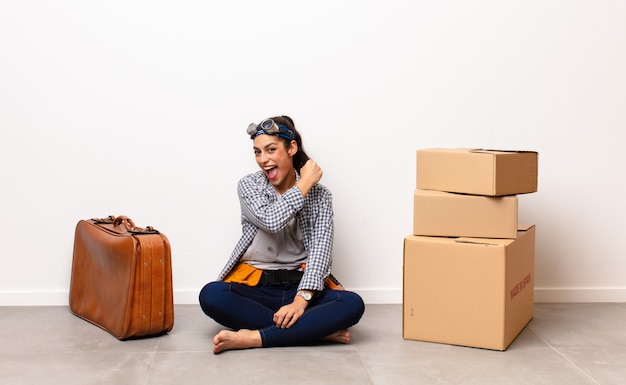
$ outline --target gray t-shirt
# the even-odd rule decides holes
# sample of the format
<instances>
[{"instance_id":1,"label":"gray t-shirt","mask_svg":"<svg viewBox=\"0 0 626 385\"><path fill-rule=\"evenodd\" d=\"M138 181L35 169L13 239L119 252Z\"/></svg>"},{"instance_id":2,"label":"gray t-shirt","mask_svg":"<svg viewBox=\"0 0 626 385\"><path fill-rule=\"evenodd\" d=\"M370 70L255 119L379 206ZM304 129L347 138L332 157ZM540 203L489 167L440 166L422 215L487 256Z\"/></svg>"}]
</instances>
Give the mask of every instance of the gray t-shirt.
<instances>
[{"instance_id":1,"label":"gray t-shirt","mask_svg":"<svg viewBox=\"0 0 626 385\"><path fill-rule=\"evenodd\" d=\"M269 233L259 229L256 234L251 244L244 254L241 260L257 268L265 270L286 269L291 270L298 269L302 263L305 263L307 254L305 250L301 230L294 216L282 230L275 234Z\"/></svg>"}]
</instances>

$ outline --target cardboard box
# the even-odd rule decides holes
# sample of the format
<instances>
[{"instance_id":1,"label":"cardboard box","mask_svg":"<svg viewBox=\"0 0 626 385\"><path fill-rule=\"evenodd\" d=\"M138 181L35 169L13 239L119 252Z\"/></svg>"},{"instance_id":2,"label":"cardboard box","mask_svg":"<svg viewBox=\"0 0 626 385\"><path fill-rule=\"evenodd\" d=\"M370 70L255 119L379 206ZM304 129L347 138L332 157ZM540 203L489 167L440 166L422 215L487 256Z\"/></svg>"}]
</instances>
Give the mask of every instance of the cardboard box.
<instances>
[{"instance_id":1,"label":"cardboard box","mask_svg":"<svg viewBox=\"0 0 626 385\"><path fill-rule=\"evenodd\" d=\"M491 196L511 195L536 192L537 188L538 158L537 152L527 151L510 151L471 149L434 149L417 150L416 175L417 184L415 188L433 190Z\"/></svg>"},{"instance_id":2,"label":"cardboard box","mask_svg":"<svg viewBox=\"0 0 626 385\"><path fill-rule=\"evenodd\" d=\"M403 338L409 339L497 350L505 350L533 317L534 287L534 260L535 226L524 226L516 239L446 238L441 237L407 236L404 243L403 304Z\"/></svg>"},{"instance_id":3,"label":"cardboard box","mask_svg":"<svg viewBox=\"0 0 626 385\"><path fill-rule=\"evenodd\" d=\"M414 195L414 209L413 234L428 236L457 236L491 238L516 238L518 223L518 198L514 195L510 196L496 197L450 193L438 191L416 189Z\"/></svg>"}]
</instances>

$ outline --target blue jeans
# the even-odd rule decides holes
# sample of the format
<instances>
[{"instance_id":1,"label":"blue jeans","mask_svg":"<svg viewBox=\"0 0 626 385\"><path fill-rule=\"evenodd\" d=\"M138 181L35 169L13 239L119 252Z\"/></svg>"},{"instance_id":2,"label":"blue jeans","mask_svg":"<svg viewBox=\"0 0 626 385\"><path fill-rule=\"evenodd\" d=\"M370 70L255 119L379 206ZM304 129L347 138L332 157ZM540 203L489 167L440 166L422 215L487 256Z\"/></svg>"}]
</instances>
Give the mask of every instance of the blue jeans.
<instances>
[{"instance_id":1,"label":"blue jeans","mask_svg":"<svg viewBox=\"0 0 626 385\"><path fill-rule=\"evenodd\" d=\"M259 330L263 347L288 346L299 345L317 341L337 331L351 327L359 321L364 312L364 302L358 294L348 291L342 291L326 289L317 296L313 298L302 316L292 327L284 329L276 327L273 321L274 313L281 307L292 302L297 290L298 282L281 285L251 287L243 284L220 282L210 282L201 290L199 298L202 311L217 322L229 328Z\"/></svg>"}]
</instances>

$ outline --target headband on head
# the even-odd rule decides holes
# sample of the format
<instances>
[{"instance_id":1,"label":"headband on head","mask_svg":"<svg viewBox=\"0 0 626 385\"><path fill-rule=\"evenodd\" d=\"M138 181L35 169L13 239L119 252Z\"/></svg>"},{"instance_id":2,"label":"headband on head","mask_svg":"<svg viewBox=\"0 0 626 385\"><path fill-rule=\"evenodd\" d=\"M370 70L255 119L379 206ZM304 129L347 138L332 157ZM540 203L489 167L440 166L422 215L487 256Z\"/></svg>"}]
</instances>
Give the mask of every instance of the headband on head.
<instances>
[{"instance_id":1,"label":"headband on head","mask_svg":"<svg viewBox=\"0 0 626 385\"><path fill-rule=\"evenodd\" d=\"M271 119L266 119L259 124L251 123L248 127L247 132L250 136L252 140L259 135L264 134L271 135L275 135L283 138L289 140L295 140L295 136L294 132L287 127L283 125L278 125Z\"/></svg>"}]
</instances>

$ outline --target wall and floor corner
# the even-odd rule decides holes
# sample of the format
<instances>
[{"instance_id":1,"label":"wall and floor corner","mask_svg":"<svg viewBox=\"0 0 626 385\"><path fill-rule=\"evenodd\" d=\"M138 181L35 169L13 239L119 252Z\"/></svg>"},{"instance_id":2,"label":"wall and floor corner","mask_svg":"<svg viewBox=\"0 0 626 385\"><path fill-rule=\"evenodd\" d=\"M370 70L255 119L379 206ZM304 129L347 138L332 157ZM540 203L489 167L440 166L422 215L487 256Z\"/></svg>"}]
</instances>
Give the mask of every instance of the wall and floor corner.
<instances>
[{"instance_id":1,"label":"wall and floor corner","mask_svg":"<svg viewBox=\"0 0 626 385\"><path fill-rule=\"evenodd\" d=\"M626 262L622 246L626 185L622 170L626 157L623 147L626 124L626 3L618 1L529 1L520 3L493 1L324 1L309 5L285 1L197 2L110 1L102 3L66 1L0 2L0 255L0 305L62 305L67 304L74 228L78 219L127 214L140 226L151 225L166 233L172 244L176 303L195 303L201 285L215 278L239 237L239 210L235 187L240 176L257 169L245 129L248 124L276 114L291 114L303 136L306 150L324 169L323 183L333 190L335 210L335 273L346 286L362 293L367 303L401 303L403 238L411 232L416 149L432 147L474 147L539 151L539 192L519 197L520 222L537 224L535 297L538 302L626 302Z\"/></svg>"}]
</instances>

